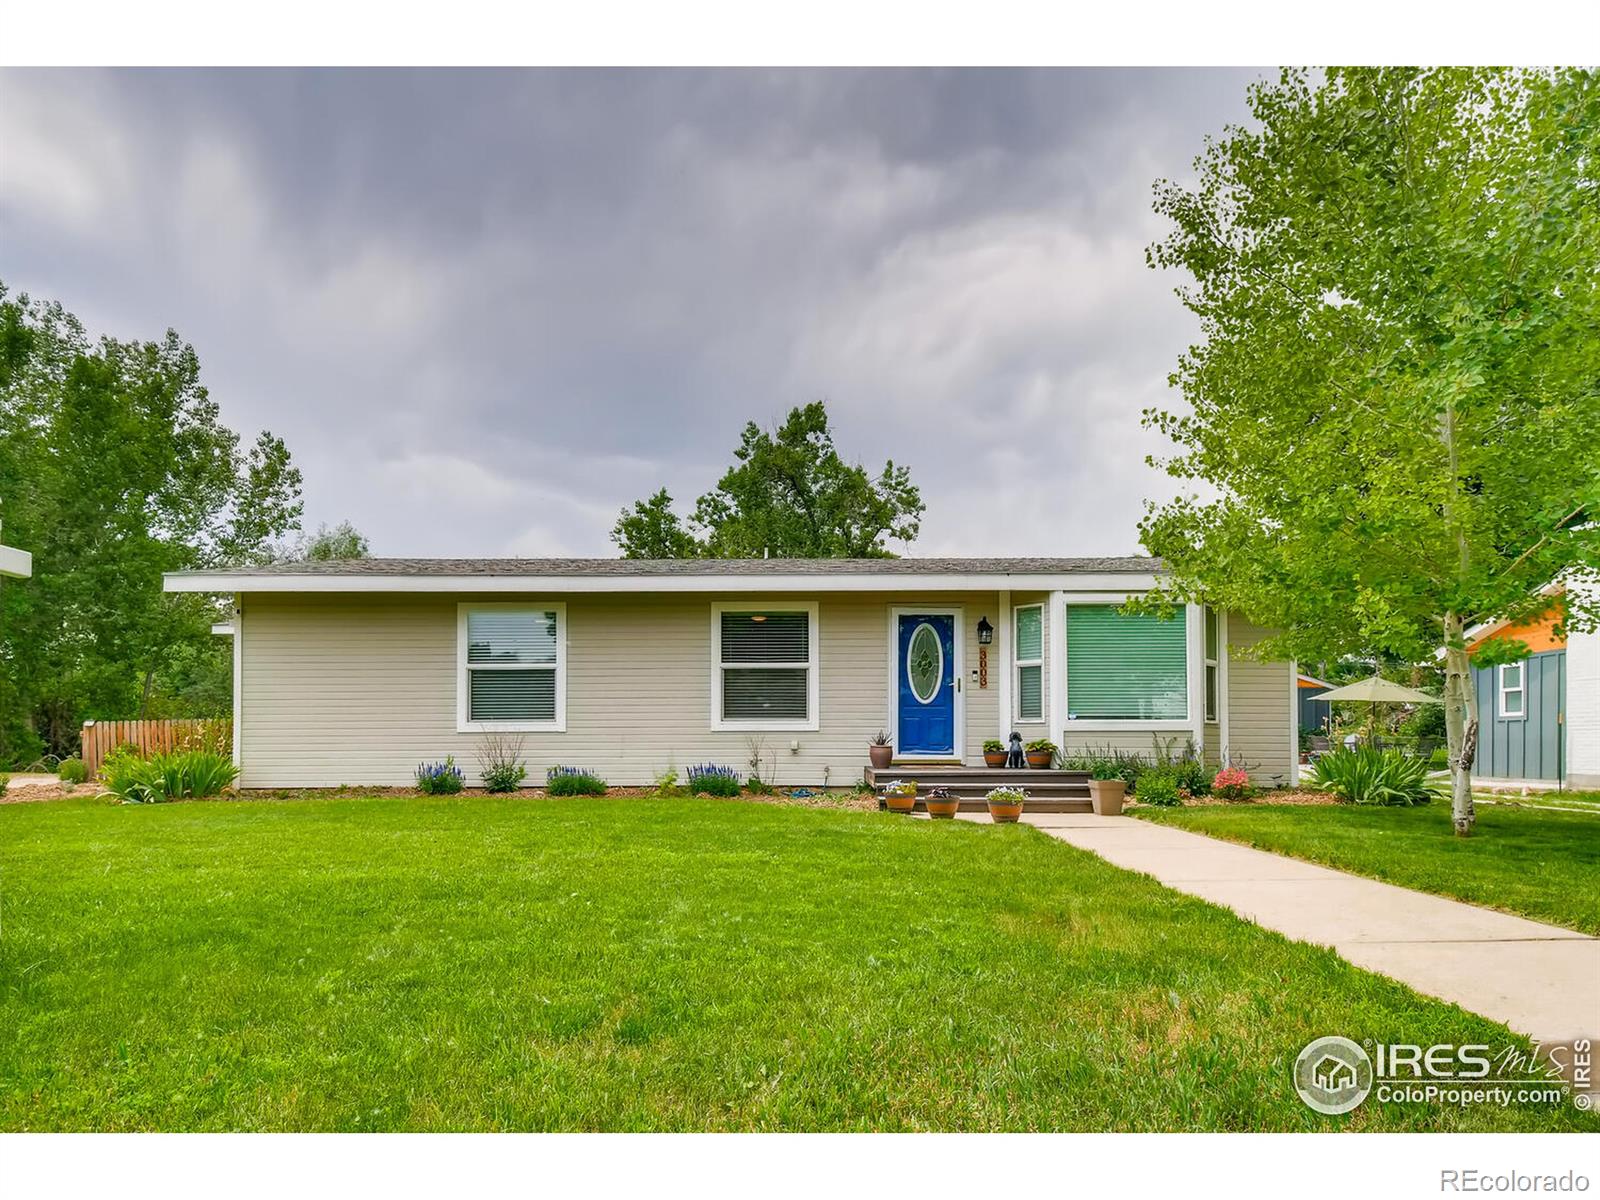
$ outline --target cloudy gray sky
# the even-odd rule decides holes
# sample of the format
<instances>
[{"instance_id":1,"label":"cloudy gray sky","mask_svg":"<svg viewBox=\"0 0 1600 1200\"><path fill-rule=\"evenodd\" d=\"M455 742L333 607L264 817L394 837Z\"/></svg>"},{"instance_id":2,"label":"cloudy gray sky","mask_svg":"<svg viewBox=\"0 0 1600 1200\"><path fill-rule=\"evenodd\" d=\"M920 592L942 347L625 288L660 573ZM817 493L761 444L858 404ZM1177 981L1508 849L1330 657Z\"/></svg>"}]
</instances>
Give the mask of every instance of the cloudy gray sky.
<instances>
[{"instance_id":1,"label":"cloudy gray sky","mask_svg":"<svg viewBox=\"0 0 1600 1200\"><path fill-rule=\"evenodd\" d=\"M223 417L247 435L264 426L284 436L304 473L307 524L351 518L383 555L607 554L618 508L665 483L686 511L726 466L745 420L771 423L798 402L827 399L846 456L907 463L929 506L915 554L1132 552L1142 497L1172 494L1142 457L1160 446L1138 423L1145 405L1177 402L1164 381L1195 327L1143 250L1163 229L1149 209L1152 180L1185 176L1205 134L1244 117L1244 88L1258 70L1040 71L0 71L0 275L12 289L61 300L95 331L152 338L172 326L195 345Z\"/></svg>"}]
</instances>

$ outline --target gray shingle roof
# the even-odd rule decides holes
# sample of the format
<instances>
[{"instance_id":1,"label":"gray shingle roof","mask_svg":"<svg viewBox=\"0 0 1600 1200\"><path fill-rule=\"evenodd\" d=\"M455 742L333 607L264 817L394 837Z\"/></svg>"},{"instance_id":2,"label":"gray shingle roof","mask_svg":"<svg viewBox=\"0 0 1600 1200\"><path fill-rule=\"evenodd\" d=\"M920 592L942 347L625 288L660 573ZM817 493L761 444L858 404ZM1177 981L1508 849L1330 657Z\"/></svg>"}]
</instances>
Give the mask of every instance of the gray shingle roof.
<instances>
[{"instance_id":1,"label":"gray shingle roof","mask_svg":"<svg viewBox=\"0 0 1600 1200\"><path fill-rule=\"evenodd\" d=\"M955 574L1004 575L1010 574L1147 573L1160 569L1159 561L1148 556L1072 558L906 558L884 559L690 559L646 560L583 558L467 559L372 558L313 562L293 562L201 572L175 572L174 576L197 574L224 576L528 576L532 577L615 576L628 577L806 575L861 575L907 576Z\"/></svg>"}]
</instances>

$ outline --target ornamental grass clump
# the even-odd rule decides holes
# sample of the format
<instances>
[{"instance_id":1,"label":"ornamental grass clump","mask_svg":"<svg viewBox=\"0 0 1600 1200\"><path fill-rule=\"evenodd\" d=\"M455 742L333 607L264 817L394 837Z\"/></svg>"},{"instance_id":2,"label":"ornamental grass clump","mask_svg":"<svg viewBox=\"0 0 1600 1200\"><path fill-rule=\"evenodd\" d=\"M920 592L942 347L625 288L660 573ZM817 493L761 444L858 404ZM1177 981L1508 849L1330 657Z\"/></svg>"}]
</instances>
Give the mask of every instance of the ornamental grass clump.
<instances>
[{"instance_id":1,"label":"ornamental grass clump","mask_svg":"<svg viewBox=\"0 0 1600 1200\"><path fill-rule=\"evenodd\" d=\"M546 791L549 796L604 796L607 790L607 783L589 770L579 767L557 765L548 769Z\"/></svg>"},{"instance_id":2,"label":"ornamental grass clump","mask_svg":"<svg viewBox=\"0 0 1600 1200\"><path fill-rule=\"evenodd\" d=\"M521 757L523 745L522 739L491 735L484 740L478 751L479 772L486 792L499 794L514 792L521 786L527 775L527 769Z\"/></svg>"},{"instance_id":3,"label":"ornamental grass clump","mask_svg":"<svg viewBox=\"0 0 1600 1200\"><path fill-rule=\"evenodd\" d=\"M453 756L449 756L442 762L420 764L415 771L416 784L419 791L428 795L447 795L460 793L464 786L464 776L453 760Z\"/></svg>"},{"instance_id":4,"label":"ornamental grass clump","mask_svg":"<svg viewBox=\"0 0 1600 1200\"><path fill-rule=\"evenodd\" d=\"M1321 755L1313 766L1309 782L1349 803L1367 805L1413 806L1430 803L1440 787L1428 779L1428 760L1409 756L1397 751L1358 746L1338 748Z\"/></svg>"},{"instance_id":5,"label":"ornamental grass clump","mask_svg":"<svg viewBox=\"0 0 1600 1200\"><path fill-rule=\"evenodd\" d=\"M739 774L736 768L707 763L690 767L688 773L688 786L691 794L727 798L737 797L741 790Z\"/></svg>"},{"instance_id":6,"label":"ornamental grass clump","mask_svg":"<svg viewBox=\"0 0 1600 1200\"><path fill-rule=\"evenodd\" d=\"M126 803L157 803L180 799L198 799L219 795L237 779L239 770L229 756L207 750L166 751L142 757L132 746L121 746L112 751L101 764L101 777L106 793Z\"/></svg>"},{"instance_id":7,"label":"ornamental grass clump","mask_svg":"<svg viewBox=\"0 0 1600 1200\"><path fill-rule=\"evenodd\" d=\"M87 771L86 766L80 758L73 757L61 760L58 766L58 780L64 785L70 786L80 784L87 780Z\"/></svg>"}]
</instances>

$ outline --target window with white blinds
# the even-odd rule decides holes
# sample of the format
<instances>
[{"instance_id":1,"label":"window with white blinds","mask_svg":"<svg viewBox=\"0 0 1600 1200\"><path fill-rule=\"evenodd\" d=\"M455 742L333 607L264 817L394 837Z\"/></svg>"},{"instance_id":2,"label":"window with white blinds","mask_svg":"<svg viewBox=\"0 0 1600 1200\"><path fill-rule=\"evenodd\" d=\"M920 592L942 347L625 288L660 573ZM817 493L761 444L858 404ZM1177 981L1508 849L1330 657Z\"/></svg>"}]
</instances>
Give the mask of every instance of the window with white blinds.
<instances>
[{"instance_id":1,"label":"window with white blinds","mask_svg":"<svg viewBox=\"0 0 1600 1200\"><path fill-rule=\"evenodd\" d=\"M817 648L816 605L786 607L713 605L713 647L714 669L711 722L715 729L817 729Z\"/></svg>"},{"instance_id":2,"label":"window with white blinds","mask_svg":"<svg viewBox=\"0 0 1600 1200\"><path fill-rule=\"evenodd\" d=\"M482 604L458 606L458 728L464 731L503 730L561 730L564 726L565 640L565 605Z\"/></svg>"},{"instance_id":3,"label":"window with white blinds","mask_svg":"<svg viewBox=\"0 0 1600 1200\"><path fill-rule=\"evenodd\" d=\"M1186 625L1182 616L1164 618L1151 615L1123 613L1118 605L1069 605L1066 620L1067 700L1069 719L1170 720L1187 719Z\"/></svg>"},{"instance_id":4,"label":"window with white blinds","mask_svg":"<svg viewBox=\"0 0 1600 1200\"><path fill-rule=\"evenodd\" d=\"M1016 688L1017 703L1016 716L1017 721L1038 721L1043 719L1043 605L1018 606L1014 611Z\"/></svg>"}]
</instances>

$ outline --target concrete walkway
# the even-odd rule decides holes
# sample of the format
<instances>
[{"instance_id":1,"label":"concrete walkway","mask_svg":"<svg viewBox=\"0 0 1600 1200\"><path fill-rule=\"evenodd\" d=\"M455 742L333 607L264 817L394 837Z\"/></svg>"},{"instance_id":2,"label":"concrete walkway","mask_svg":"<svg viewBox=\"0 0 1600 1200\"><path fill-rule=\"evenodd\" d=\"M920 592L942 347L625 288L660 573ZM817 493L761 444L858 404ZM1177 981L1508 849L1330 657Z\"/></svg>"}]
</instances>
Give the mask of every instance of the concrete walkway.
<instances>
[{"instance_id":1,"label":"concrete walkway","mask_svg":"<svg viewBox=\"0 0 1600 1200\"><path fill-rule=\"evenodd\" d=\"M1051 836L1097 854L1118 866L1151 875L1164 885L1229 908L1245 918L1294 939L1329 946L1348 961L1495 1020L1544 1043L1600 1036L1600 938L1353 875L1291 858L1128 817L1099 817L1087 814L1037 814L1023 819ZM969 816L987 823L984 813Z\"/></svg>"}]
</instances>

